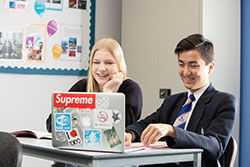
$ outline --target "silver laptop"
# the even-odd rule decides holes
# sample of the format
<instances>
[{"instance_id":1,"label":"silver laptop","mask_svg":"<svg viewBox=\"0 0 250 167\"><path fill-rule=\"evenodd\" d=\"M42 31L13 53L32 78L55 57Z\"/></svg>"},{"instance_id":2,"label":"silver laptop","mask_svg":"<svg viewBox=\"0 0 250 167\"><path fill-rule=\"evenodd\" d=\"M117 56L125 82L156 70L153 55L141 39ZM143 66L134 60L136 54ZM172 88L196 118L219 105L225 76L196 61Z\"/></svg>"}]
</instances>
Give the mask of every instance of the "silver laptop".
<instances>
[{"instance_id":1,"label":"silver laptop","mask_svg":"<svg viewBox=\"0 0 250 167\"><path fill-rule=\"evenodd\" d=\"M124 152L125 150L124 138L125 126L125 98L124 94L120 93L98 93L60 92L56 92L52 94L52 144L54 147L70 149L90 150L97 151L120 152Z\"/></svg>"}]
</instances>

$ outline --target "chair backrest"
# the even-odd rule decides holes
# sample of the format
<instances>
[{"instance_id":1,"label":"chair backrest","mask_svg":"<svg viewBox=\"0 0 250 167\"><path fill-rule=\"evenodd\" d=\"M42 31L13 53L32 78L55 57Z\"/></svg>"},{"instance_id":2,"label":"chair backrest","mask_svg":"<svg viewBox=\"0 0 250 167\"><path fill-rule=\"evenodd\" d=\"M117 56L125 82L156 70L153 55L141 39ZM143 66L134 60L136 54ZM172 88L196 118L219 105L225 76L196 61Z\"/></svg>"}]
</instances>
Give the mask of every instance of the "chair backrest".
<instances>
[{"instance_id":1,"label":"chair backrest","mask_svg":"<svg viewBox=\"0 0 250 167\"><path fill-rule=\"evenodd\" d=\"M21 167L22 159L22 147L20 143L16 138L16 137L8 133L4 132L0 132L0 166L3 167Z\"/></svg>"},{"instance_id":2,"label":"chair backrest","mask_svg":"<svg viewBox=\"0 0 250 167\"><path fill-rule=\"evenodd\" d=\"M225 167L233 167L234 165L234 164L236 157L238 148L236 140L232 137L234 136L231 136L225 151L224 153Z\"/></svg>"}]
</instances>

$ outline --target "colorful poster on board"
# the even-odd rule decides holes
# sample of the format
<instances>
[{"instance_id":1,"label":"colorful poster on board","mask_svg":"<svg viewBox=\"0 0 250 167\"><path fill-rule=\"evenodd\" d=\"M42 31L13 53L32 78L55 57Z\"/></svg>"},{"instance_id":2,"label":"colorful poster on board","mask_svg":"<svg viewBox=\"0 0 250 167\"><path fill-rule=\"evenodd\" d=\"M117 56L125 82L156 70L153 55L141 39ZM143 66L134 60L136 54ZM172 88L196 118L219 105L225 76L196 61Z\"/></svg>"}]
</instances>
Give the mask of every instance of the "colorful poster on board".
<instances>
[{"instance_id":1,"label":"colorful poster on board","mask_svg":"<svg viewBox=\"0 0 250 167\"><path fill-rule=\"evenodd\" d=\"M61 11L63 8L63 0L45 0L46 11L47 10L56 10Z\"/></svg>"},{"instance_id":2,"label":"colorful poster on board","mask_svg":"<svg viewBox=\"0 0 250 167\"><path fill-rule=\"evenodd\" d=\"M89 66L89 61L90 51L94 43L94 38L95 0L77 0L73 2L72 0L4 0L0 2L1 7L3 4L5 10L0 10L0 18L1 22L0 29L0 72L5 73L41 74L62 75L87 75Z\"/></svg>"},{"instance_id":3,"label":"colorful poster on board","mask_svg":"<svg viewBox=\"0 0 250 167\"><path fill-rule=\"evenodd\" d=\"M5 12L27 12L27 11L29 7L29 3L30 5L31 0L2 0L2 3L4 3L0 6L4 6Z\"/></svg>"},{"instance_id":4,"label":"colorful poster on board","mask_svg":"<svg viewBox=\"0 0 250 167\"><path fill-rule=\"evenodd\" d=\"M46 32L45 25L39 24L24 24L22 30L23 37L22 40L22 60L32 63L32 62L36 62L45 63L46 59Z\"/></svg>"},{"instance_id":5,"label":"colorful poster on board","mask_svg":"<svg viewBox=\"0 0 250 167\"><path fill-rule=\"evenodd\" d=\"M5 61L9 59L11 59L11 61L15 61L23 59L22 58L22 51L21 53L22 47L22 33L20 32L0 32L0 61Z\"/></svg>"}]
</instances>

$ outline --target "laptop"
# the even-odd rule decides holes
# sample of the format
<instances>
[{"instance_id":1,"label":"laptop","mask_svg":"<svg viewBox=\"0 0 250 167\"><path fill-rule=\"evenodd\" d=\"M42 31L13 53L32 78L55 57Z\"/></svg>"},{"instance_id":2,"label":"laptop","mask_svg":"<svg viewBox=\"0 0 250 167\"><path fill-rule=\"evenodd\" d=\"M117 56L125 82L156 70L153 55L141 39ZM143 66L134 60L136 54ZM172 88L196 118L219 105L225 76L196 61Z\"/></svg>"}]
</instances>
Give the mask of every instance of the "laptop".
<instances>
[{"instance_id":1,"label":"laptop","mask_svg":"<svg viewBox=\"0 0 250 167\"><path fill-rule=\"evenodd\" d=\"M125 95L121 93L100 93L66 92L54 92L52 95L52 143L53 147L69 149L87 150L96 151L119 152L125 152L124 134L125 130Z\"/></svg>"}]
</instances>

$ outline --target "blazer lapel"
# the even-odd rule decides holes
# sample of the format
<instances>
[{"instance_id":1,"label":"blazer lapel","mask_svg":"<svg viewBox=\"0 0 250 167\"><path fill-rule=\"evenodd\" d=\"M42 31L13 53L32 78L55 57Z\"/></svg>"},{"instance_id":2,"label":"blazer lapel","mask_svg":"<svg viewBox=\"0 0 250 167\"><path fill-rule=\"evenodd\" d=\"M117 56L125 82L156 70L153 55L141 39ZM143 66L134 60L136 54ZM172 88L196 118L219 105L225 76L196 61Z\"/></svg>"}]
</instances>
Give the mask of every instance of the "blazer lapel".
<instances>
[{"instance_id":1,"label":"blazer lapel","mask_svg":"<svg viewBox=\"0 0 250 167\"><path fill-rule=\"evenodd\" d=\"M214 91L215 90L212 84L210 84L210 85L205 91L199 99L194 109L188 124L187 129L188 130L193 132L196 131L197 127L198 126L203 115L204 109L205 111L206 106L209 102Z\"/></svg>"}]
</instances>

